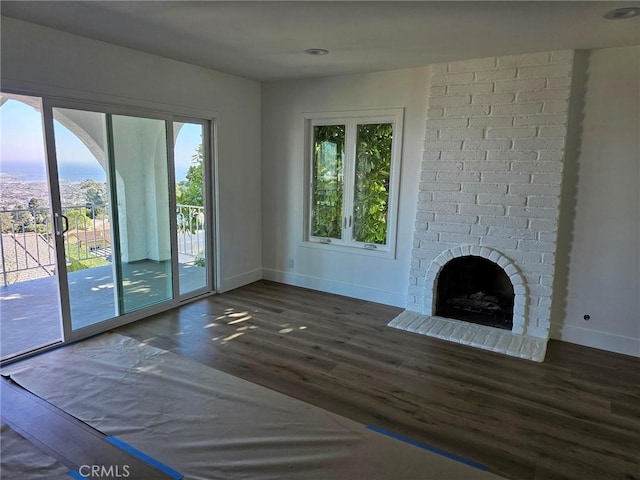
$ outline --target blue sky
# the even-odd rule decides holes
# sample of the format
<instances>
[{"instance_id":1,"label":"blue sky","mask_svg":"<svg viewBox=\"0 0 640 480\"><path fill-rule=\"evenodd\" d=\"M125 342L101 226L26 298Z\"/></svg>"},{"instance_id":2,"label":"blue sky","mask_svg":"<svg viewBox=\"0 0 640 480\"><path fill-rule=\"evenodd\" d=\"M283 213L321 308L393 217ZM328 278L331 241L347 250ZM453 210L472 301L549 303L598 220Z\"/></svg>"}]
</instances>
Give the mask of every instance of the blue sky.
<instances>
[{"instance_id":1,"label":"blue sky","mask_svg":"<svg viewBox=\"0 0 640 480\"><path fill-rule=\"evenodd\" d=\"M25 180L44 180L46 175L41 113L33 108L14 100L8 100L0 109L0 172L14 174L25 175ZM59 174L61 179L81 180L87 178L104 180L104 172L92 154L80 140L64 126L55 122L56 147L59 155ZM186 124L181 130L175 143L176 180L180 180L184 178L196 148L201 142L201 129L200 125Z\"/></svg>"}]
</instances>

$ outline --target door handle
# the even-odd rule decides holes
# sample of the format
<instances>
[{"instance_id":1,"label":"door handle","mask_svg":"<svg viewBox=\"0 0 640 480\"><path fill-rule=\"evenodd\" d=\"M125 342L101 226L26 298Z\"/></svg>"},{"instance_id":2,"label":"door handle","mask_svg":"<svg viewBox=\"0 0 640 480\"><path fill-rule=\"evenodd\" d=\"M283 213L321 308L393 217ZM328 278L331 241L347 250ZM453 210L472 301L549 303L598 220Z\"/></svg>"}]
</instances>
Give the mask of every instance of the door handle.
<instances>
[{"instance_id":1,"label":"door handle","mask_svg":"<svg viewBox=\"0 0 640 480\"><path fill-rule=\"evenodd\" d=\"M68 217L65 217L67 216L61 214L55 213L56 225L56 234L58 235L62 235L68 231L69 229L69 224Z\"/></svg>"}]
</instances>

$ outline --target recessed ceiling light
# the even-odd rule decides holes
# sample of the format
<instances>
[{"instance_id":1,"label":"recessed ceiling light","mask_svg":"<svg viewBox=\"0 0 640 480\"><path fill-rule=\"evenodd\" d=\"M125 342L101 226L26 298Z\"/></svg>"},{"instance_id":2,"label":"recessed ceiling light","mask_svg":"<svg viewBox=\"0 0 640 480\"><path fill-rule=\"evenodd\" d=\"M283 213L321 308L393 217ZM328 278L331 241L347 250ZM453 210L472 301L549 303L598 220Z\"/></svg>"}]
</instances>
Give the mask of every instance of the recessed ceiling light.
<instances>
[{"instance_id":1,"label":"recessed ceiling light","mask_svg":"<svg viewBox=\"0 0 640 480\"><path fill-rule=\"evenodd\" d=\"M625 8L621 8L615 9L610 11L604 15L605 18L614 20L625 19L635 17L640 15L640 8L632 7Z\"/></svg>"},{"instance_id":2,"label":"recessed ceiling light","mask_svg":"<svg viewBox=\"0 0 640 480\"><path fill-rule=\"evenodd\" d=\"M320 48L312 48L305 50L305 53L311 55L317 56L326 55L329 53L329 50L324 49Z\"/></svg>"}]
</instances>

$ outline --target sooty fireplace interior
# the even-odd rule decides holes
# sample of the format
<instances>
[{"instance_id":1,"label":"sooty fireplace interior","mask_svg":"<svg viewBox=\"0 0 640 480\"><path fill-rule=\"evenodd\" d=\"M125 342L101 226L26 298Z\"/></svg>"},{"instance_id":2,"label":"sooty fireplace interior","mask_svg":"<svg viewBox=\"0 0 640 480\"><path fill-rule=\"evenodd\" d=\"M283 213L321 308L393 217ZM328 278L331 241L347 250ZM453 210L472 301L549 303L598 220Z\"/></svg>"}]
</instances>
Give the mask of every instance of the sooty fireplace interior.
<instances>
[{"instance_id":1,"label":"sooty fireplace interior","mask_svg":"<svg viewBox=\"0 0 640 480\"><path fill-rule=\"evenodd\" d=\"M437 279L436 315L503 329L512 329L513 323L514 289L508 276L501 267L489 260L476 256L464 256L450 260L442 269Z\"/></svg>"}]
</instances>

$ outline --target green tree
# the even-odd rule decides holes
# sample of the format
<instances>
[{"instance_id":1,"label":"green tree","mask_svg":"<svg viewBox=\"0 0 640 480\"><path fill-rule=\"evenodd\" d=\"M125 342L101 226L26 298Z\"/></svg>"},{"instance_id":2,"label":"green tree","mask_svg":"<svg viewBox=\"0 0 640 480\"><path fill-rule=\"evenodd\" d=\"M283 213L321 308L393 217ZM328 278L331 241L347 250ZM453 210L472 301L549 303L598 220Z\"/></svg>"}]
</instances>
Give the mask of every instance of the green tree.
<instances>
[{"instance_id":1,"label":"green tree","mask_svg":"<svg viewBox=\"0 0 640 480\"><path fill-rule=\"evenodd\" d=\"M388 123L358 125L356 143L356 156L354 169L353 228L353 239L359 242L381 244L386 243L393 132L393 125ZM342 238L343 203L342 162L345 146L345 130L344 125L314 126L314 172L312 230L314 236L329 238Z\"/></svg>"},{"instance_id":2,"label":"green tree","mask_svg":"<svg viewBox=\"0 0 640 480\"><path fill-rule=\"evenodd\" d=\"M105 212L105 208L107 196L106 182L100 182L90 179L86 179L80 183L80 188L84 193L87 210L87 216L91 218L95 218L101 215Z\"/></svg>"},{"instance_id":3,"label":"green tree","mask_svg":"<svg viewBox=\"0 0 640 480\"><path fill-rule=\"evenodd\" d=\"M186 179L177 183L177 203L185 205L204 206L203 173L203 163L204 155L203 146L201 143L197 148L195 153L192 157L192 162L186 174Z\"/></svg>"},{"instance_id":4,"label":"green tree","mask_svg":"<svg viewBox=\"0 0 640 480\"><path fill-rule=\"evenodd\" d=\"M34 230L35 223L33 214L29 211L28 206L22 205L18 205L13 212L13 219L15 227L15 231L21 232L32 231Z\"/></svg>"},{"instance_id":5,"label":"green tree","mask_svg":"<svg viewBox=\"0 0 640 480\"><path fill-rule=\"evenodd\" d=\"M86 208L69 209L65 214L68 219L69 225L70 230L85 230L91 226L92 222L89 216Z\"/></svg>"},{"instance_id":6,"label":"green tree","mask_svg":"<svg viewBox=\"0 0 640 480\"><path fill-rule=\"evenodd\" d=\"M10 212L0 212L0 222L1 232L3 233L7 233L12 231L13 226L14 222L13 217Z\"/></svg>"},{"instance_id":7,"label":"green tree","mask_svg":"<svg viewBox=\"0 0 640 480\"><path fill-rule=\"evenodd\" d=\"M312 232L314 236L326 238L338 238L342 237L343 177L343 164L345 133L345 125L314 126L314 184L313 193Z\"/></svg>"},{"instance_id":8,"label":"green tree","mask_svg":"<svg viewBox=\"0 0 640 480\"><path fill-rule=\"evenodd\" d=\"M392 124L365 124L358 126L358 133L356 149L356 159L354 211L354 240L367 243L386 244L389 192L392 146L393 128Z\"/></svg>"},{"instance_id":9,"label":"green tree","mask_svg":"<svg viewBox=\"0 0 640 480\"><path fill-rule=\"evenodd\" d=\"M39 199L35 198L31 198L28 203L28 207L33 217L36 226L39 230L43 230L43 228L38 228L44 226L47 222L49 215L48 208L45 206L43 206L43 202Z\"/></svg>"},{"instance_id":10,"label":"green tree","mask_svg":"<svg viewBox=\"0 0 640 480\"><path fill-rule=\"evenodd\" d=\"M41 201L38 199L34 197L35 198L31 198L28 203L28 208L32 210L39 208L40 208L41 204Z\"/></svg>"}]
</instances>

